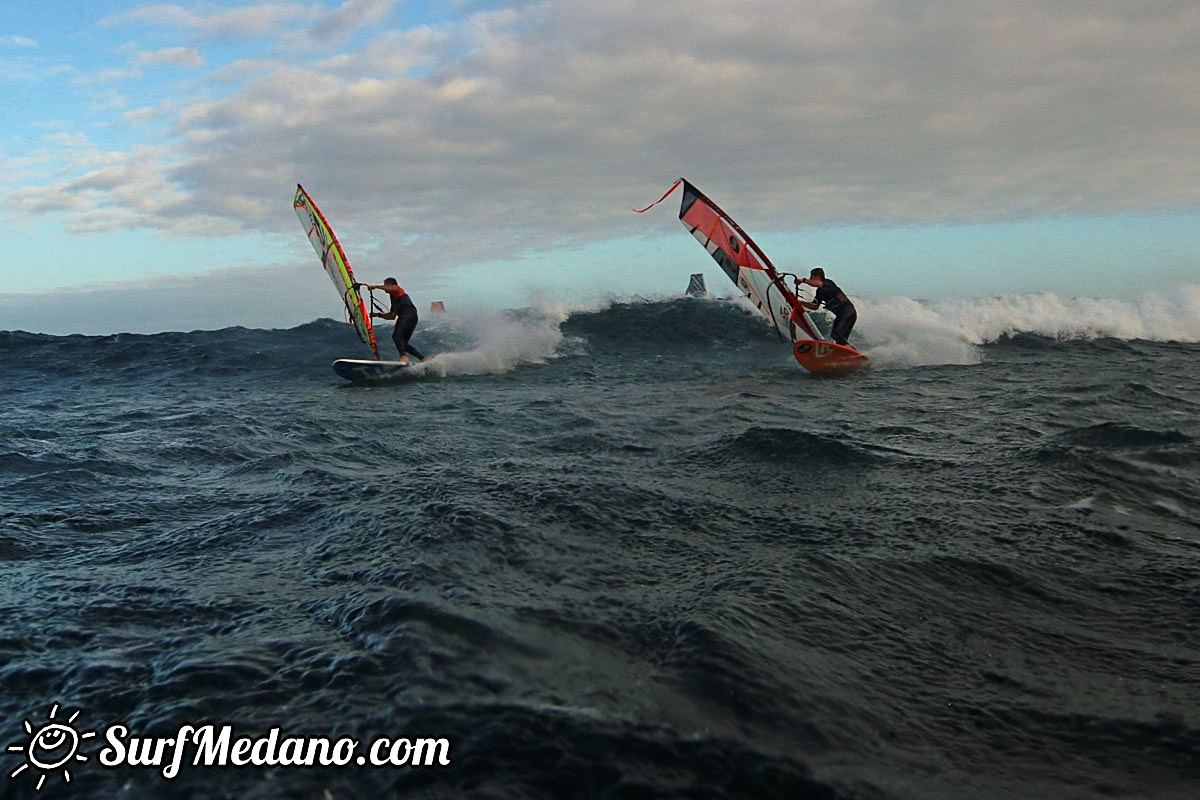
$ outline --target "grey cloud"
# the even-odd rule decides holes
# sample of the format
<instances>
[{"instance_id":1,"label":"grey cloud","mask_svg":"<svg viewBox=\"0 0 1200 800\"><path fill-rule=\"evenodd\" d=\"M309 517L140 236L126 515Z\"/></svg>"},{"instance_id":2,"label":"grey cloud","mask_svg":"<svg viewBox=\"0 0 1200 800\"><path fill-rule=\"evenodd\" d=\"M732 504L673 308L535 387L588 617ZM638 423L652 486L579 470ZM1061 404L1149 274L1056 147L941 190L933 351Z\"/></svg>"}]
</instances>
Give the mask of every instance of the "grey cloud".
<instances>
[{"instance_id":1,"label":"grey cloud","mask_svg":"<svg viewBox=\"0 0 1200 800\"><path fill-rule=\"evenodd\" d=\"M295 181L308 185L320 203L338 207L339 228L400 254L420 237L436 237L445 263L570 239L629 235L639 229L627 208L645 201L682 174L721 196L734 195L761 231L820 225L983 221L1066 214L1084 215L1196 208L1200 167L1194 155L1200 119L1200 13L1193 2L1101 0L1093 3L888 1L824 3L775 0L744 4L697 0L683 8L670 4L565 1L493 10L431 33L384 31L395 57L381 60L377 46L317 62L267 65L232 95L187 108L178 116L183 147L160 163L163 203L136 209L142 224L169 228L199 214L225 217L234 227L281 230L294 223L285 204ZM346 29L379 20L389 3L343 5Z\"/></svg>"},{"instance_id":2,"label":"grey cloud","mask_svg":"<svg viewBox=\"0 0 1200 800\"><path fill-rule=\"evenodd\" d=\"M307 269L297 269L297 265L230 270L180 277L152 277L136 283L95 284L53 293L35 294L0 294L0 330L20 330L54 334L77 333L97 335L126 332L141 333L210 329L216 325L238 323L257 328L288 327L336 314L337 304L328 280L314 259Z\"/></svg>"}]
</instances>

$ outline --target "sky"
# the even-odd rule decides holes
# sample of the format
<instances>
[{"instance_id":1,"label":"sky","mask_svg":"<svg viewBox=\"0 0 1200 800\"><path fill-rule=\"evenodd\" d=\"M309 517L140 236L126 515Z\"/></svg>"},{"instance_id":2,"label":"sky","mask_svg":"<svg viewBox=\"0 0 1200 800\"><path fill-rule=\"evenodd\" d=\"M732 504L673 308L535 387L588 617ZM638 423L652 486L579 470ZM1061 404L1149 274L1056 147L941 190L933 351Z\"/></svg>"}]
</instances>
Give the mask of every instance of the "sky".
<instances>
[{"instance_id":1,"label":"sky","mask_svg":"<svg viewBox=\"0 0 1200 800\"><path fill-rule=\"evenodd\" d=\"M397 277L417 300L497 307L682 293L692 272L705 272L711 290L726 279L676 220L678 196L642 215L633 214L684 176L734 216L783 270L821 267L853 296L935 298L1045 292L1068 296L1120 297L1200 283L1200 7L1192 0L709 0L655 4L631 0L235 2L158 3L96 1L12 4L0 18L0 85L7 103L0 133L0 219L8 236L0 271L0 330L79 333L291 326L342 312L290 205L297 182L304 185L332 223L360 281Z\"/></svg>"}]
</instances>

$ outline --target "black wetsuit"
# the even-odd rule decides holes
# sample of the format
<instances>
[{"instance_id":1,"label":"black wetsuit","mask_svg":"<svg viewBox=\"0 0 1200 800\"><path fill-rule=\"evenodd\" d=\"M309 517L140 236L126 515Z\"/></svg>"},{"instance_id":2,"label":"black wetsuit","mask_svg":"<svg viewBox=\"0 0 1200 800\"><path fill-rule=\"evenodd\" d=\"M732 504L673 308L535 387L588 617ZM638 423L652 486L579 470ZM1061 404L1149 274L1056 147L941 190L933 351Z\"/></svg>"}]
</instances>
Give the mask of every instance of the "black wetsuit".
<instances>
[{"instance_id":1,"label":"black wetsuit","mask_svg":"<svg viewBox=\"0 0 1200 800\"><path fill-rule=\"evenodd\" d=\"M826 309L834 314L834 320L831 331L832 338L837 344L847 345L849 335L857 320L857 313L853 304L834 282L828 279L823 279L822 286L815 291L814 302L818 305L824 303Z\"/></svg>"},{"instance_id":2,"label":"black wetsuit","mask_svg":"<svg viewBox=\"0 0 1200 800\"><path fill-rule=\"evenodd\" d=\"M409 340L413 333L418 322L418 313L408 294L401 289L394 293L388 292L391 297L391 311L395 316L395 326L392 337L396 347L401 356L408 354L414 356L419 360L424 360L424 356L410 344Z\"/></svg>"}]
</instances>

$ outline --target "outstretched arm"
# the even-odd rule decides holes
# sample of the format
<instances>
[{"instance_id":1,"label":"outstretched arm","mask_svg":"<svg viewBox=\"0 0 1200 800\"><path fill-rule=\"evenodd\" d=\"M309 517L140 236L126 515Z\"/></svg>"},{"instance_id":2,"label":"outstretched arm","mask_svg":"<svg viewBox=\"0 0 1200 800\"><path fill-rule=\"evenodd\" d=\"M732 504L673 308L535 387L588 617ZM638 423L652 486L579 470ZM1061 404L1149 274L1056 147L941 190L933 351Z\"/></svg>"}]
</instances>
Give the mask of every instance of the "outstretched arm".
<instances>
[{"instance_id":1,"label":"outstretched arm","mask_svg":"<svg viewBox=\"0 0 1200 800\"><path fill-rule=\"evenodd\" d=\"M373 311L369 314L371 318L395 319L396 315L391 310L380 312ZM387 290L388 286L382 285L360 283L356 283L354 288L366 288L369 290Z\"/></svg>"}]
</instances>

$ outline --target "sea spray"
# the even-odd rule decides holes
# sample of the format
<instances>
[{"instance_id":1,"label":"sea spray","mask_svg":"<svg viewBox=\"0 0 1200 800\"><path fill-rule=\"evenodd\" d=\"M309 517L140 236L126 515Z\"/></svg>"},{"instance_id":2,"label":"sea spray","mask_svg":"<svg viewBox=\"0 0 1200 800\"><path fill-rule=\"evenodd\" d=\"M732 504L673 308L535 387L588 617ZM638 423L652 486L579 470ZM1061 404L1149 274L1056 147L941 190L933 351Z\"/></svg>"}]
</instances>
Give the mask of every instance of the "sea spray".
<instances>
[{"instance_id":1,"label":"sea spray","mask_svg":"<svg viewBox=\"0 0 1200 800\"><path fill-rule=\"evenodd\" d=\"M497 374L507 372L521 364L541 364L555 357L563 339L558 316L515 312L473 311L469 309L455 312L439 322L444 334L449 333L462 348L433 354L429 360L414 367L439 376Z\"/></svg>"},{"instance_id":2,"label":"sea spray","mask_svg":"<svg viewBox=\"0 0 1200 800\"><path fill-rule=\"evenodd\" d=\"M855 298L860 317L851 342L870 356L876 368L980 363L980 346L1023 334L1059 340L1088 340L1106 338L1129 340L1200 342L1200 287L1185 284L1173 295L1153 291L1135 299L1077 297L1064 299L1052 293L935 300L919 300L907 297Z\"/></svg>"},{"instance_id":3,"label":"sea spray","mask_svg":"<svg viewBox=\"0 0 1200 800\"><path fill-rule=\"evenodd\" d=\"M1109 338L1132 340L1200 342L1200 287L1186 285L1172 298L1160 292L1148 293L1139 298L1123 299L1083 297L1062 298L1052 293L998 296L985 298L931 301L928 305L938 317L950 321L962 330L974 343L983 344L1020 334L1031 334L1059 340Z\"/></svg>"},{"instance_id":4,"label":"sea spray","mask_svg":"<svg viewBox=\"0 0 1200 800\"><path fill-rule=\"evenodd\" d=\"M875 368L927 366L941 364L966 365L980 363L981 357L975 338L959 321L940 313L934 308L909 298L899 297L879 301L868 299L855 300L859 311L858 336L851 341L870 357Z\"/></svg>"}]
</instances>

